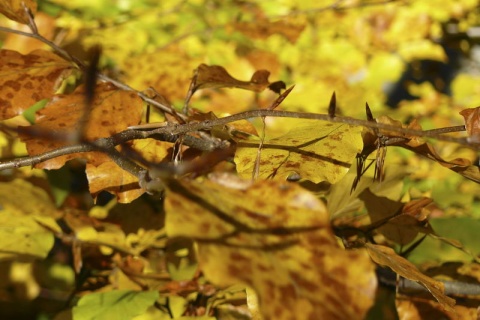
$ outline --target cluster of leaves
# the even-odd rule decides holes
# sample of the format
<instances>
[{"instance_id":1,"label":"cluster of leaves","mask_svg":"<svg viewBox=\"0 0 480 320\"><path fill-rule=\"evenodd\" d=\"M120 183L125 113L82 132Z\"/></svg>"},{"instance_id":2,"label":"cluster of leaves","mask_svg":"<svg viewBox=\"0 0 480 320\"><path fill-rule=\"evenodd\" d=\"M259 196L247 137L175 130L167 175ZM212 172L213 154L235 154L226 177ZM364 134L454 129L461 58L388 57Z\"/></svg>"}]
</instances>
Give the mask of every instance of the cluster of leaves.
<instances>
[{"instance_id":1,"label":"cluster of leaves","mask_svg":"<svg viewBox=\"0 0 480 320\"><path fill-rule=\"evenodd\" d=\"M436 40L447 38L447 24L454 24L461 34L478 23L477 0L447 1L432 7L432 1L287 1L283 4L270 2L170 1L124 1L116 7L109 1L7 1L0 4L4 20L0 65L1 175L0 190L0 258L4 276L0 278L0 306L5 315L41 315L58 319L294 319L387 318L393 303L402 318L440 317L476 319L480 288L475 237L480 206L478 151L480 139L480 108L473 108L480 99L475 74L459 74L453 82L451 98L430 83L408 84L409 92L418 99L401 102L395 110L387 110L385 85L397 81L406 67L419 59L447 62L446 50ZM466 40L458 46L467 51L472 43ZM287 89L285 83L298 84Z\"/></svg>"}]
</instances>

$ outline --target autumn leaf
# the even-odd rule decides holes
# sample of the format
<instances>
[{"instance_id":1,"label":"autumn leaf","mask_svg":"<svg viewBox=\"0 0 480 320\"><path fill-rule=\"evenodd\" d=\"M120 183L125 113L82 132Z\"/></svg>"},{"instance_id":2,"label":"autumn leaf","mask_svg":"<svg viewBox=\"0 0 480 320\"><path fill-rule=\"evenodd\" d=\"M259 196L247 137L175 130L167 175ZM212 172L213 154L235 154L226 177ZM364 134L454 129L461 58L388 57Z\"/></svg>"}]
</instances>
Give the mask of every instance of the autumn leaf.
<instances>
[{"instance_id":1,"label":"autumn leaf","mask_svg":"<svg viewBox=\"0 0 480 320\"><path fill-rule=\"evenodd\" d=\"M8 183L0 183L0 202L2 205L0 212L0 258L15 258L19 256L27 256L39 258L45 258L52 247L54 242L53 232L61 231L55 221L59 217L59 213L44 190L25 181L18 179Z\"/></svg>"},{"instance_id":2,"label":"autumn leaf","mask_svg":"<svg viewBox=\"0 0 480 320\"><path fill-rule=\"evenodd\" d=\"M377 135L384 141L390 141L389 146L398 146L412 151L438 163L443 166L475 182L480 183L480 167L473 165L469 159L461 158L453 159L449 161L445 160L440 156L432 145L420 137L403 134L381 129L379 134L370 129L366 129L369 134ZM418 122L414 120L407 126L402 125L400 121L395 120L387 116L382 116L377 119L377 122L391 125L399 127L405 127L409 129L420 130L422 129ZM369 143L364 146L364 152L369 153L374 150L378 149L375 145L373 140L370 139ZM384 148L382 145L380 150ZM379 164L377 161L377 167Z\"/></svg>"},{"instance_id":3,"label":"autumn leaf","mask_svg":"<svg viewBox=\"0 0 480 320\"><path fill-rule=\"evenodd\" d=\"M36 50L26 55L20 54L14 51L6 50L0 50L0 119L8 119L18 115L40 100L52 97L62 82L71 72L73 68L72 64L62 59L53 53L42 50Z\"/></svg>"},{"instance_id":4,"label":"autumn leaf","mask_svg":"<svg viewBox=\"0 0 480 320\"><path fill-rule=\"evenodd\" d=\"M259 297L260 309L266 319L300 319L304 319L361 318L371 306L376 284L373 265L363 250L346 251L339 247L330 227L328 214L323 203L310 193L295 184L276 181L262 181L233 188L207 180L181 180L170 182L165 204L166 214L166 232L171 237L190 237L197 242L200 267L210 281L219 286L226 286L236 283L242 283L254 288ZM356 268L347 268L353 263Z\"/></svg>"},{"instance_id":5,"label":"autumn leaf","mask_svg":"<svg viewBox=\"0 0 480 320\"><path fill-rule=\"evenodd\" d=\"M144 191L138 184L138 178L118 166L115 162L108 160L96 166L87 163L86 172L89 183L89 192L95 197L102 191L106 191L116 196L117 200L121 203L129 203L142 195Z\"/></svg>"},{"instance_id":6,"label":"autumn leaf","mask_svg":"<svg viewBox=\"0 0 480 320\"><path fill-rule=\"evenodd\" d=\"M200 89L211 88L217 88L230 87L239 88L256 92L260 92L266 89L270 84L268 79L270 72L266 70L259 70L254 73L249 81L240 81L231 76L223 67L216 65L209 66L205 64L202 64L197 68L193 91L194 92Z\"/></svg>"},{"instance_id":7,"label":"autumn leaf","mask_svg":"<svg viewBox=\"0 0 480 320\"><path fill-rule=\"evenodd\" d=\"M342 124L335 124L323 121L305 121L305 125L294 129L282 136L265 141L261 150L259 174L259 178L275 178L285 179L294 174L298 174L301 178L310 180L316 183L323 181L334 183L338 181L346 174L362 147L361 128ZM247 140L239 140L235 158L237 170L242 177L252 177L260 141L257 137L252 137Z\"/></svg>"},{"instance_id":8,"label":"autumn leaf","mask_svg":"<svg viewBox=\"0 0 480 320\"><path fill-rule=\"evenodd\" d=\"M25 8L28 8L34 15L37 10L37 4L35 0L5 0L0 3L0 12L10 19L25 24L29 24L29 19L25 11Z\"/></svg>"},{"instance_id":9,"label":"autumn leaf","mask_svg":"<svg viewBox=\"0 0 480 320\"><path fill-rule=\"evenodd\" d=\"M460 112L460 113L464 118L467 132L470 137L470 141L475 142L480 142L480 107L475 108L465 109Z\"/></svg>"},{"instance_id":10,"label":"autumn leaf","mask_svg":"<svg viewBox=\"0 0 480 320\"><path fill-rule=\"evenodd\" d=\"M168 100L173 101L184 99L186 93L191 79L191 71L197 66L200 61L190 57L182 50L177 47L163 49L152 53L150 52L133 56L121 61L122 66L125 71L124 80L131 86L139 90L145 90L151 87Z\"/></svg>"},{"instance_id":11,"label":"autumn leaf","mask_svg":"<svg viewBox=\"0 0 480 320\"><path fill-rule=\"evenodd\" d=\"M404 258L396 254L393 249L379 245L367 243L365 245L372 260L380 265L389 267L391 269L399 275L410 280L418 282L426 288L434 296L444 309L451 312L454 311L455 300L449 297L444 294L444 284L423 274L410 262Z\"/></svg>"},{"instance_id":12,"label":"autumn leaf","mask_svg":"<svg viewBox=\"0 0 480 320\"><path fill-rule=\"evenodd\" d=\"M22 139L26 144L29 155L36 155L73 143L63 140L76 132L83 126L79 123L85 111L85 94L80 86L74 93L67 95L56 95L37 115L36 124L26 129L38 130L41 136L23 135ZM133 92L121 90L108 83L100 83L96 89L96 95L92 105L88 121L84 129L84 140L93 141L99 138L109 137L114 134L126 130L130 126L139 124L141 120L143 101ZM79 157L86 158L91 165L99 165L109 159L106 155L98 152L70 154L51 159L36 165L36 167L46 169L58 169L67 161ZM53 140L51 135L56 135ZM43 133L47 137L41 137Z\"/></svg>"}]
</instances>

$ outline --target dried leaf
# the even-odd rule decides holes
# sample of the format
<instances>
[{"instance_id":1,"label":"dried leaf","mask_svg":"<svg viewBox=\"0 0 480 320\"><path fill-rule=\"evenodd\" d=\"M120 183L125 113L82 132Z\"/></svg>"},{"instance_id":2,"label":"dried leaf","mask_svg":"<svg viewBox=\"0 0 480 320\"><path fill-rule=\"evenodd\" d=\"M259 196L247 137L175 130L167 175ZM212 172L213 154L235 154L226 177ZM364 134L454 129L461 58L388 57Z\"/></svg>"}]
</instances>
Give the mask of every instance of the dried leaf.
<instances>
[{"instance_id":1,"label":"dried leaf","mask_svg":"<svg viewBox=\"0 0 480 320\"><path fill-rule=\"evenodd\" d=\"M29 9L34 15L37 10L37 4L35 0L4 0L0 2L0 12L10 19L24 24L28 24L29 20L28 16L25 11L25 7Z\"/></svg>"},{"instance_id":2,"label":"dried leaf","mask_svg":"<svg viewBox=\"0 0 480 320\"><path fill-rule=\"evenodd\" d=\"M460 113L464 118L465 122L466 129L471 141L479 143L480 141L480 107L475 107L477 108L471 108L462 110Z\"/></svg>"},{"instance_id":3,"label":"dried leaf","mask_svg":"<svg viewBox=\"0 0 480 320\"><path fill-rule=\"evenodd\" d=\"M270 83L268 79L270 72L266 70L257 70L252 76L250 81L240 81L231 76L222 66L201 64L197 69L197 76L193 92L194 92L200 89L211 88L233 87L258 92L265 90L269 85Z\"/></svg>"},{"instance_id":4,"label":"dried leaf","mask_svg":"<svg viewBox=\"0 0 480 320\"><path fill-rule=\"evenodd\" d=\"M444 309L450 312L454 312L455 300L449 297L444 294L444 284L423 274L410 262L404 258L396 254L393 249L384 246L367 243L365 246L373 261L383 266L387 266L399 275L403 277L417 282L421 284L434 296Z\"/></svg>"},{"instance_id":5,"label":"dried leaf","mask_svg":"<svg viewBox=\"0 0 480 320\"><path fill-rule=\"evenodd\" d=\"M299 174L301 178L310 180L316 183L323 181L334 183L338 181L347 173L357 154L362 148L361 128L342 124L335 124L323 121L306 121L306 125L292 130L283 136L265 141L261 151L259 178L269 178L276 177L285 179L292 174ZM253 171L258 148L260 144L259 138L252 137L246 140L238 140L238 147L235 156L235 161L239 174L244 177L250 177Z\"/></svg>"},{"instance_id":6,"label":"dried leaf","mask_svg":"<svg viewBox=\"0 0 480 320\"><path fill-rule=\"evenodd\" d=\"M84 139L91 141L101 138L109 137L116 133L126 130L128 126L137 125L141 121L143 102L135 93L118 89L109 83L100 83L96 90L96 96L92 104L88 121L84 129ZM40 136L23 136L22 140L26 142L29 155L36 155L70 144L66 141L62 141L62 137L68 136L83 127L79 122L82 118L85 106L85 95L81 86L74 93L67 95L56 95L49 104L38 113L36 124L29 128L51 136L44 137ZM97 165L110 160L107 156L98 152L81 153L62 156L40 163L35 167L46 169L58 169L67 161L79 157L87 159L90 164Z\"/></svg>"},{"instance_id":7,"label":"dried leaf","mask_svg":"<svg viewBox=\"0 0 480 320\"><path fill-rule=\"evenodd\" d=\"M6 50L0 50L0 119L8 119L20 114L35 103L43 99L52 97L64 79L71 73L73 66L53 53L42 50L36 50L25 56L14 51Z\"/></svg>"},{"instance_id":8,"label":"dried leaf","mask_svg":"<svg viewBox=\"0 0 480 320\"><path fill-rule=\"evenodd\" d=\"M339 247L330 227L329 218L323 203L312 194L294 184L276 181L261 181L245 187L232 189L208 180L198 181L170 181L165 203L167 234L171 237L191 237L197 242L200 267L210 281L221 286L242 283L255 289L259 297L260 309L266 319L296 319L300 313L304 319L362 318L372 304L376 285L376 279L371 261L362 250L346 251ZM353 263L356 268L348 268Z\"/></svg>"}]
</instances>

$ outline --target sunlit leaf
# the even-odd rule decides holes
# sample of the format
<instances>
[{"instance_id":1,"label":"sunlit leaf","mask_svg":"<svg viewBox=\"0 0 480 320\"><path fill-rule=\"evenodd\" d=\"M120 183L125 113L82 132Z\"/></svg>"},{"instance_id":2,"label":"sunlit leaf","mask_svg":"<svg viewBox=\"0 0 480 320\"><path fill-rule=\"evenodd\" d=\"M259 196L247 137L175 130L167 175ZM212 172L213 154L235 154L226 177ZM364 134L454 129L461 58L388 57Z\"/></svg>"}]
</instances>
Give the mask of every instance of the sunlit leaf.
<instances>
[{"instance_id":1,"label":"sunlit leaf","mask_svg":"<svg viewBox=\"0 0 480 320\"><path fill-rule=\"evenodd\" d=\"M97 166L88 164L86 170L90 193L95 196L103 190L115 195L119 203L129 203L141 196L145 191L139 186L137 177L119 167L115 162L107 160Z\"/></svg>"},{"instance_id":2,"label":"sunlit leaf","mask_svg":"<svg viewBox=\"0 0 480 320\"><path fill-rule=\"evenodd\" d=\"M29 22L28 16L26 13L25 8L28 8L35 15L37 8L37 4L35 0L5 0L0 3L0 12L10 19L14 20L21 23L28 24Z\"/></svg>"},{"instance_id":3,"label":"sunlit leaf","mask_svg":"<svg viewBox=\"0 0 480 320\"><path fill-rule=\"evenodd\" d=\"M42 50L37 50L25 55L20 54L14 51L6 50L1 50L0 53L0 119L8 119L20 114L25 110L35 103L43 99L51 98L62 82L71 72L73 68L72 64L62 59L56 55L50 52Z\"/></svg>"},{"instance_id":4,"label":"sunlit leaf","mask_svg":"<svg viewBox=\"0 0 480 320\"><path fill-rule=\"evenodd\" d=\"M308 121L306 125L293 129L283 136L265 141L261 150L259 174L259 178L278 178L285 179L296 172L302 179L307 179L317 183L323 181L334 183L340 180L347 172L362 147L361 128L342 124L335 124L322 121ZM258 138L253 138L238 141L238 146L235 156L235 162L237 166L237 170L241 176L251 178L260 142Z\"/></svg>"},{"instance_id":5,"label":"sunlit leaf","mask_svg":"<svg viewBox=\"0 0 480 320\"><path fill-rule=\"evenodd\" d=\"M324 205L313 195L294 184L275 181L263 181L255 183L249 187L231 189L208 180L200 181L171 181L165 204L167 213L166 224L167 234L171 237L189 237L197 241L200 267L211 282L224 286L242 282L255 289L259 297L260 309L266 319L292 319L301 314L306 318L343 318L362 317L371 305L376 285L376 280L371 262L363 250L346 251L339 247L330 227L328 215ZM349 263L354 263L356 268L347 268Z\"/></svg>"},{"instance_id":6,"label":"sunlit leaf","mask_svg":"<svg viewBox=\"0 0 480 320\"><path fill-rule=\"evenodd\" d=\"M139 90L145 90L152 87L164 97L170 101L182 100L185 96L191 79L192 70L194 70L200 61L190 57L182 50L174 46L173 48L163 49L157 52L138 55L129 58L121 62L125 71L125 80L133 87Z\"/></svg>"},{"instance_id":7,"label":"sunlit leaf","mask_svg":"<svg viewBox=\"0 0 480 320\"><path fill-rule=\"evenodd\" d=\"M116 291L97 293L92 293L81 298L76 307L73 308L73 319L76 320L115 319L122 320L131 320L132 318L145 312L149 306L153 305L155 301L159 296L158 291L149 291L145 292L125 290L116 290Z\"/></svg>"}]
</instances>

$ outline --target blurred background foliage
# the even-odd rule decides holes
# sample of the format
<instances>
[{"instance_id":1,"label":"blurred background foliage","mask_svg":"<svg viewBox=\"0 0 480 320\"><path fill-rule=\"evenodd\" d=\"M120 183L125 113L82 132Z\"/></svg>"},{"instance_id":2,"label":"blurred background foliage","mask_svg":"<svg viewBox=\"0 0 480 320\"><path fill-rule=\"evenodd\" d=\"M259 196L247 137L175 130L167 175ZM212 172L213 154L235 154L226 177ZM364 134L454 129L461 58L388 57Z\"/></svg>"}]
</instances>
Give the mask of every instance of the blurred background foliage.
<instances>
[{"instance_id":1,"label":"blurred background foliage","mask_svg":"<svg viewBox=\"0 0 480 320\"><path fill-rule=\"evenodd\" d=\"M138 90L154 89L177 107L182 107L194 69L201 63L224 66L236 79L248 80L256 70L265 69L271 72L270 81L282 80L296 87L279 108L326 114L330 95L335 91L340 115L365 119L364 104L368 102L375 116L386 115L406 123L416 118L425 130L464 124L459 111L480 105L480 9L478 0L310 0L252 1L230 0L39 0L36 18L40 33L81 59L87 59L91 47L98 44L104 49L101 64L104 72L123 81ZM418 157L403 149L390 148L385 167L394 174L402 168L405 173L401 186L385 192L387 197L408 199L423 196L432 197L440 209L432 222L441 235L462 241L471 252L480 252L476 238L477 220L480 216L480 187L431 161ZM218 115L265 107L276 97L272 92L256 93L239 90L204 90L195 94L190 105L203 111L213 111ZM412 261L420 263L470 259L440 242L428 239L411 256ZM47 282L54 283L62 290L75 285L72 269L65 267L66 257L59 252L50 266L48 261L34 270ZM2 48L27 53L37 48L46 48L43 44L20 35L1 33ZM446 160L461 157L478 162L478 152L455 145L436 142L435 147ZM40 287L26 275L23 288L17 287L19 281L4 285L24 299ZM268 119L267 135L275 135L299 122L291 119ZM49 173L52 189L65 182L65 177L81 171L73 166L59 174ZM16 262L7 268L7 273L32 268L30 262ZM193 263L187 259L169 271L174 272L183 264L190 277ZM1 151L3 156L21 153L22 146L15 144L14 149ZM25 28L3 17L0 23L10 27ZM0 146L5 147L12 144L1 135ZM179 280L185 276L179 271Z\"/></svg>"}]
</instances>

